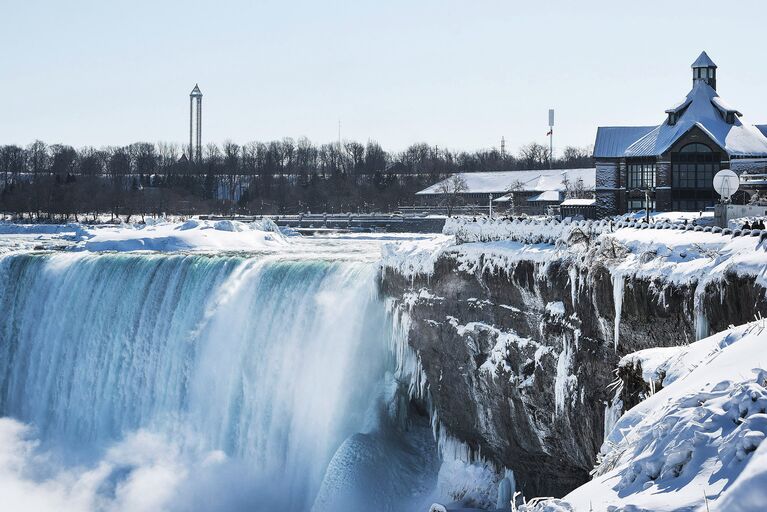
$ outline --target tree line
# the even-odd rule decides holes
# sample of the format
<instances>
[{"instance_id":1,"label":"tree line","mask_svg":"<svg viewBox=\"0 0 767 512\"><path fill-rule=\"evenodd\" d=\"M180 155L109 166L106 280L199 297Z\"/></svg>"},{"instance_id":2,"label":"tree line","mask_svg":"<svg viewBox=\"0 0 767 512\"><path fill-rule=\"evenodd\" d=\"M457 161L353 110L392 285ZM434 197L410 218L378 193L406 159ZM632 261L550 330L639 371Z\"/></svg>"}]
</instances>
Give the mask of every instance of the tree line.
<instances>
[{"instance_id":1,"label":"tree line","mask_svg":"<svg viewBox=\"0 0 767 512\"><path fill-rule=\"evenodd\" d=\"M352 212L395 211L400 207L414 204L416 192L455 172L585 167L593 166L590 148L566 147L560 157L550 161L548 147L535 143L524 145L515 156L495 149L485 149L472 152L448 150L423 143L415 144L400 152L388 152L375 142L347 141L317 145L305 138L238 144L228 141L221 145L209 144L204 148L202 162L188 161L183 147L176 144L139 142L122 147L82 148L36 141L24 147L13 145L0 145L0 212L38 219L83 219L105 213L128 218L139 215L222 213L227 214L280 214L306 212Z\"/></svg>"}]
</instances>

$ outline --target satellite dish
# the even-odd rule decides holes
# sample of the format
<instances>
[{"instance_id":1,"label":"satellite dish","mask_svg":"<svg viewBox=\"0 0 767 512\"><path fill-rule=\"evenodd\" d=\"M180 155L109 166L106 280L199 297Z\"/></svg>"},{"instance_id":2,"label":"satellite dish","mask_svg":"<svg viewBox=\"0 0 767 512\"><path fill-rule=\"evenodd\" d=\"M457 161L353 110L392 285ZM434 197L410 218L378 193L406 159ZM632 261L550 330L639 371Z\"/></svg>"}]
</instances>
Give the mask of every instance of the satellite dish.
<instances>
[{"instance_id":1,"label":"satellite dish","mask_svg":"<svg viewBox=\"0 0 767 512\"><path fill-rule=\"evenodd\" d=\"M729 169L723 169L716 174L713 179L713 186L716 192L721 196L723 200L727 200L738 190L740 181L738 175Z\"/></svg>"}]
</instances>

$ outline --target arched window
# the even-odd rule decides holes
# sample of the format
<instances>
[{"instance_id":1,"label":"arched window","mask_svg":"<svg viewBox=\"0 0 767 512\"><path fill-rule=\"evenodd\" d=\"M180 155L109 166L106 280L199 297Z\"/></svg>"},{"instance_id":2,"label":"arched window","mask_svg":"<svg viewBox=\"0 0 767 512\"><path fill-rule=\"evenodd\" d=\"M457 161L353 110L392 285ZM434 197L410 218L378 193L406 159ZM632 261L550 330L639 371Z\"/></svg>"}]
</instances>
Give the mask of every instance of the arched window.
<instances>
[{"instance_id":1,"label":"arched window","mask_svg":"<svg viewBox=\"0 0 767 512\"><path fill-rule=\"evenodd\" d=\"M715 203L715 194L713 188L713 177L720 168L720 153L704 143L694 142L686 145L671 155L672 192L673 206L674 210L702 210Z\"/></svg>"},{"instance_id":2,"label":"arched window","mask_svg":"<svg viewBox=\"0 0 767 512\"><path fill-rule=\"evenodd\" d=\"M707 145L700 143L691 143L686 145L680 149L680 153L710 153L713 151Z\"/></svg>"}]
</instances>

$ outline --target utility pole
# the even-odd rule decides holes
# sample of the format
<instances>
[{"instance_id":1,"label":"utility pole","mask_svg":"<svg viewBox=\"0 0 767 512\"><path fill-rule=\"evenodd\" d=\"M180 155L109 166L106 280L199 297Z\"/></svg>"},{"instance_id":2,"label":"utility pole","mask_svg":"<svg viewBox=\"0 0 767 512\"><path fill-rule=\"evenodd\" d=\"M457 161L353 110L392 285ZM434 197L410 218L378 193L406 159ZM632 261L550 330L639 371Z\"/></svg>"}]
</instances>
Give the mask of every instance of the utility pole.
<instances>
[{"instance_id":1,"label":"utility pole","mask_svg":"<svg viewBox=\"0 0 767 512\"><path fill-rule=\"evenodd\" d=\"M549 130L548 134L550 141L549 165L550 169L554 168L553 167L553 138L554 116L554 109L549 109Z\"/></svg>"},{"instance_id":2,"label":"utility pole","mask_svg":"<svg viewBox=\"0 0 767 512\"><path fill-rule=\"evenodd\" d=\"M501 158L504 159L505 159L506 154L505 147L505 138L503 135L501 139L500 148Z\"/></svg>"}]
</instances>

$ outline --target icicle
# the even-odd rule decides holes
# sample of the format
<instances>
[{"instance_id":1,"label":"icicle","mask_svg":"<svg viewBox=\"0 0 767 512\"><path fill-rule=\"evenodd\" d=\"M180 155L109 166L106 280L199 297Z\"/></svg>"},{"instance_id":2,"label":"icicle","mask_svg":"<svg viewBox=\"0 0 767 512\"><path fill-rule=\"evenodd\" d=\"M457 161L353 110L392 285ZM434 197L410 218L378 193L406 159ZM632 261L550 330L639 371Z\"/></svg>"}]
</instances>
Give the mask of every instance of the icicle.
<instances>
[{"instance_id":1,"label":"icicle","mask_svg":"<svg viewBox=\"0 0 767 512\"><path fill-rule=\"evenodd\" d=\"M571 290L571 303L574 310L576 307L577 294L578 276L578 272L576 267L574 263L572 263L568 271L569 273L569 278Z\"/></svg>"},{"instance_id":2,"label":"icicle","mask_svg":"<svg viewBox=\"0 0 767 512\"><path fill-rule=\"evenodd\" d=\"M567 397L577 381L576 377L570 374L572 368L573 356L572 349L569 342L565 336L562 340L563 348L558 358L557 365L557 370L555 382L555 414L558 415L564 412Z\"/></svg>"},{"instance_id":3,"label":"icicle","mask_svg":"<svg viewBox=\"0 0 767 512\"><path fill-rule=\"evenodd\" d=\"M705 314L705 310L703 302L706 287L706 283L702 281L699 281L695 288L694 297L694 317L695 341L708 337L709 333L709 325Z\"/></svg>"},{"instance_id":4,"label":"icicle","mask_svg":"<svg viewBox=\"0 0 767 512\"><path fill-rule=\"evenodd\" d=\"M614 325L614 348L617 352L617 348L619 341L619 332L623 299L624 293L624 287L625 287L623 275L615 270L612 275L613 287L614 308L615 312Z\"/></svg>"}]
</instances>

